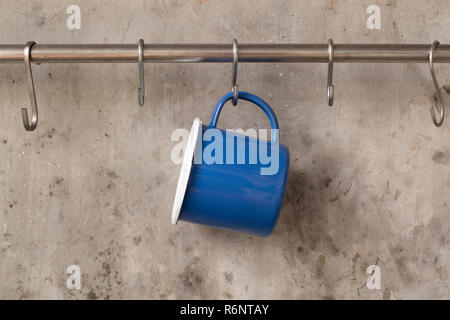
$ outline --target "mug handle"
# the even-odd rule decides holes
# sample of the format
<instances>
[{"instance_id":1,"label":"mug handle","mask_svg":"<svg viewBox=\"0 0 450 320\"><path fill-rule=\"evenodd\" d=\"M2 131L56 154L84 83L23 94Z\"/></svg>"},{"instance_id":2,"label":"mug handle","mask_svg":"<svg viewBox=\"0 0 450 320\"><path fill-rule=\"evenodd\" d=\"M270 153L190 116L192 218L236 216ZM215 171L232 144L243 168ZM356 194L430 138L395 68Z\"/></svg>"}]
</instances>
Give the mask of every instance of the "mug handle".
<instances>
[{"instance_id":1,"label":"mug handle","mask_svg":"<svg viewBox=\"0 0 450 320\"><path fill-rule=\"evenodd\" d=\"M238 91L238 98L252 102L263 110L269 119L272 129L279 129L278 121L274 112L270 106L263 100L257 96L253 94L243 91ZM215 128L220 114L224 106L227 101L233 99L233 92L229 92L222 97L218 102L215 107L213 111L210 123L210 127Z\"/></svg>"}]
</instances>

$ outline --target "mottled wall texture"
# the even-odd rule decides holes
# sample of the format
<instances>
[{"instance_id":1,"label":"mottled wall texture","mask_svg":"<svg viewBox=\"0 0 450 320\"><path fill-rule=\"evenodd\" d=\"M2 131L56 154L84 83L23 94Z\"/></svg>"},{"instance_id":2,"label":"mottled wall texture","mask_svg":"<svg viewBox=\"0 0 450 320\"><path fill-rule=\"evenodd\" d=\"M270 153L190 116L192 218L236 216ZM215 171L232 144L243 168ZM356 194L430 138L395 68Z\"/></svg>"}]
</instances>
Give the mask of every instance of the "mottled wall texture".
<instances>
[{"instance_id":1,"label":"mottled wall texture","mask_svg":"<svg viewBox=\"0 0 450 320\"><path fill-rule=\"evenodd\" d=\"M146 64L146 106L137 106L138 64L51 64L33 65L41 121L34 133L23 130L20 108L29 105L24 65L0 63L0 299L176 299L180 298L371 299L450 298L450 119L439 130L433 126L428 110L434 100L434 88L427 64L336 64L334 70L335 106L329 109L326 98L326 64L239 64L239 89L252 92L269 102L279 118L282 143L290 148L291 164L286 197L274 235L262 238L182 222L173 227L169 222L180 166L171 162L171 133L177 128L189 129L195 116L207 121L217 100L230 89L231 64ZM262 1L167 0L105 1L69 0L55 1L2 0L0 12L0 43L11 44L33 40L39 43L136 43L140 37L147 43L230 43L234 37L242 43L324 43L331 37L335 43L431 43L435 40L450 44L450 4L447 0L417 1L384 0ZM264 113L248 103L240 102L237 108L226 107L220 119L221 126L229 128L256 128L269 126ZM68 29L66 8L75 3L81 10L81 29ZM81 289L68 289L66 269L75 264L81 270ZM367 28L367 7L377 4L381 15L381 29ZM367 267L377 264L381 278L380 289L366 287ZM450 66L437 64L437 76L442 85L449 81Z\"/></svg>"}]
</instances>

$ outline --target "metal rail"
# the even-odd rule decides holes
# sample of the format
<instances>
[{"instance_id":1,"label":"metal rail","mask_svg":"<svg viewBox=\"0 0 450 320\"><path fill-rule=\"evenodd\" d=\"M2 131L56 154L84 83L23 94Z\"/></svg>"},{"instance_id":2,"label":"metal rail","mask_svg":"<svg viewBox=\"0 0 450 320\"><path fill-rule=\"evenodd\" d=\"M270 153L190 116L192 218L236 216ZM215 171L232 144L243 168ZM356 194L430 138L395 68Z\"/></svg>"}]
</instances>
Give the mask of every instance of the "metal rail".
<instances>
[{"instance_id":1,"label":"metal rail","mask_svg":"<svg viewBox=\"0 0 450 320\"><path fill-rule=\"evenodd\" d=\"M35 44L31 51L31 63L138 63L138 44ZM347 63L413 63L428 62L430 44L333 44L334 63ZM233 62L233 44L145 44L143 52L144 63L196 63L201 62L218 63ZM328 44L239 44L239 62L263 62L294 63L313 62L325 63L329 61ZM24 44L0 44L0 63L24 63ZM434 63L450 63L450 44L440 44L436 49L434 55Z\"/></svg>"},{"instance_id":2,"label":"metal rail","mask_svg":"<svg viewBox=\"0 0 450 320\"><path fill-rule=\"evenodd\" d=\"M232 87L233 95L233 106L238 104L238 93L237 76L238 62L262 63L266 62L287 63L319 62L328 63L328 78L327 87L328 105L332 107L334 98L334 86L332 80L334 62L341 63L413 63L428 62L436 91L438 103L430 108L431 117L435 125L439 128L444 122L444 104L439 84L434 71L434 62L441 63L450 63L450 45L441 45L438 41L434 41L432 45L424 44L335 44L330 38L327 44L238 44L234 39L232 44L145 44L142 38L137 44L40 44L30 41L25 45L17 44L9 45L0 43L0 63L24 63L27 75L31 106L31 122L29 121L27 108L22 108L23 124L26 130L32 131L36 128L38 120L38 111L31 67L32 63L38 64L45 63L137 63L139 68L139 80L138 97L139 105L143 107L145 94L144 71L144 62L152 63L232 63L233 67Z\"/></svg>"}]
</instances>

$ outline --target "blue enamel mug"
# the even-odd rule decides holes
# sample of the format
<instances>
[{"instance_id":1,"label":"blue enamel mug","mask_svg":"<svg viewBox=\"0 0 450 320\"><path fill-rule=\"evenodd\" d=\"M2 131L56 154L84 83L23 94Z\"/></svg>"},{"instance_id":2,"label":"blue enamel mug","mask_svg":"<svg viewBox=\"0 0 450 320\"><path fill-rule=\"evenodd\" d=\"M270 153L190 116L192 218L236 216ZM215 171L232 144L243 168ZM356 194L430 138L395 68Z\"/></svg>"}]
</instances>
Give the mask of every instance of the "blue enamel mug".
<instances>
[{"instance_id":1,"label":"blue enamel mug","mask_svg":"<svg viewBox=\"0 0 450 320\"><path fill-rule=\"evenodd\" d=\"M289 167L289 149L279 143L279 129L276 115L268 104L257 96L246 92L240 91L238 95L239 99L250 101L262 109L269 119L271 125L270 140L257 138L232 131L220 129L216 127L219 116L226 102L233 98L233 92L228 93L219 100L213 112L209 126L202 125L199 119L195 118L184 152L184 156L176 192L172 214L172 224L176 224L180 220L262 236L269 236L275 227L281 208L285 192Z\"/></svg>"}]
</instances>

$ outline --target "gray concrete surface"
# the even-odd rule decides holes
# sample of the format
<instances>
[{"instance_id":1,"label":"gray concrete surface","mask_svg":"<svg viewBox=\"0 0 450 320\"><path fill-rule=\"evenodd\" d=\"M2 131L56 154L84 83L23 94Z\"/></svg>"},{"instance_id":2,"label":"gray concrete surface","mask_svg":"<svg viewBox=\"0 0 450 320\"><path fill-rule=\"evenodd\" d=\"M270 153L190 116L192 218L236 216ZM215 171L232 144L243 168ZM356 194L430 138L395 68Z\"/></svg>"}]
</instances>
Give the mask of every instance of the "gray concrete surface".
<instances>
[{"instance_id":1,"label":"gray concrete surface","mask_svg":"<svg viewBox=\"0 0 450 320\"><path fill-rule=\"evenodd\" d=\"M60 64L33 66L40 116L37 131L24 132L19 108L29 105L23 65L0 65L0 299L172 299L176 298L375 299L450 298L449 262L450 200L450 119L439 130L432 125L428 110L435 94L427 64L339 64L335 66L335 107L329 108L326 103L326 64L240 64L238 80L241 89L260 95L271 104L279 117L282 143L290 148L292 162L286 199L274 234L268 238L259 238L182 222L174 228L169 220L179 169L170 159L172 130L190 127L195 115L207 122L215 102L230 88L231 66L223 64L146 64L146 107L137 107L137 65ZM240 42L269 43L324 42L330 37L337 43L431 43L436 39L449 44L450 8L448 1L338 1L211 1L140 1L46 1L0 1L0 43L24 43L30 39L40 43L134 43L142 36L147 43L231 42L236 37ZM268 125L263 113L242 101L237 109L227 108L220 121L224 127L255 128ZM66 29L66 8L71 4L79 4L82 14L81 30ZM66 267L75 264L81 268L82 284L80 291L66 289ZM366 29L367 7L371 4L380 5L382 22L380 31ZM369 290L365 285L367 267L376 263L381 269L381 289ZM437 75L442 84L449 81L450 66L437 65Z\"/></svg>"}]
</instances>

